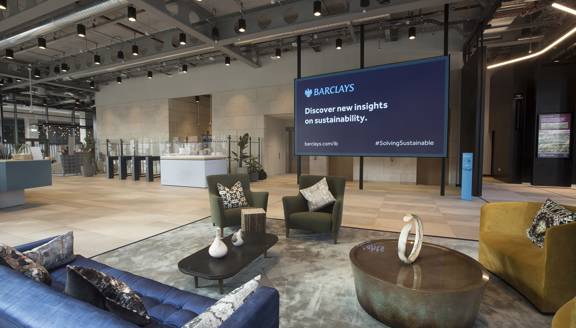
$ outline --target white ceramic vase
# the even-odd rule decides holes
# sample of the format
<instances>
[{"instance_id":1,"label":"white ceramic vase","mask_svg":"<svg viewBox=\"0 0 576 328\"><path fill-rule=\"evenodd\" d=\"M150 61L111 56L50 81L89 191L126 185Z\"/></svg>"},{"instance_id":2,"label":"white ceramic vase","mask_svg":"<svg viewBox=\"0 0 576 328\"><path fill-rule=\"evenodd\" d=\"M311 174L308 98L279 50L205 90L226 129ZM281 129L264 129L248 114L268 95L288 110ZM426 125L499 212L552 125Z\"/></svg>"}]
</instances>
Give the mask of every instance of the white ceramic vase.
<instances>
[{"instance_id":1,"label":"white ceramic vase","mask_svg":"<svg viewBox=\"0 0 576 328\"><path fill-rule=\"evenodd\" d=\"M227 253L228 249L226 245L222 240L220 236L219 231L217 231L216 236L214 240L208 250L209 255L214 258L220 258L224 257Z\"/></svg>"},{"instance_id":2,"label":"white ceramic vase","mask_svg":"<svg viewBox=\"0 0 576 328\"><path fill-rule=\"evenodd\" d=\"M412 264L418 257L421 250L422 245L423 233L423 228L421 218L414 214L408 214L402 220L407 223L405 225L401 230L398 242L398 255L401 261L407 264ZM406 257L406 252L408 237L413 225L415 226L415 235L412 249L409 255Z\"/></svg>"},{"instance_id":3,"label":"white ceramic vase","mask_svg":"<svg viewBox=\"0 0 576 328\"><path fill-rule=\"evenodd\" d=\"M244 243L242 231L240 228L238 231L234 233L231 239L232 244L237 247L242 246Z\"/></svg>"}]
</instances>

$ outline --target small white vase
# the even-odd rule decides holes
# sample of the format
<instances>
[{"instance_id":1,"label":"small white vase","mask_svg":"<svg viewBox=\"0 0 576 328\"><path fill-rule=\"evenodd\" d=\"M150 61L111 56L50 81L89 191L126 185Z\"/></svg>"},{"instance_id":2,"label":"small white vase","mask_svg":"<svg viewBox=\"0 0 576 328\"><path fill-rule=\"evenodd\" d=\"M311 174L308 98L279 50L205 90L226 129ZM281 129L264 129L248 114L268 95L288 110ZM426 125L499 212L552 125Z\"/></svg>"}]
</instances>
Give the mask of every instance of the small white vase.
<instances>
[{"instance_id":1,"label":"small white vase","mask_svg":"<svg viewBox=\"0 0 576 328\"><path fill-rule=\"evenodd\" d=\"M220 236L218 230L215 238L208 250L209 255L214 258L220 258L224 257L227 253L228 249L226 245L222 240Z\"/></svg>"},{"instance_id":2,"label":"small white vase","mask_svg":"<svg viewBox=\"0 0 576 328\"><path fill-rule=\"evenodd\" d=\"M242 246L244 243L242 231L240 228L238 231L234 233L231 239L233 245L237 247Z\"/></svg>"}]
</instances>

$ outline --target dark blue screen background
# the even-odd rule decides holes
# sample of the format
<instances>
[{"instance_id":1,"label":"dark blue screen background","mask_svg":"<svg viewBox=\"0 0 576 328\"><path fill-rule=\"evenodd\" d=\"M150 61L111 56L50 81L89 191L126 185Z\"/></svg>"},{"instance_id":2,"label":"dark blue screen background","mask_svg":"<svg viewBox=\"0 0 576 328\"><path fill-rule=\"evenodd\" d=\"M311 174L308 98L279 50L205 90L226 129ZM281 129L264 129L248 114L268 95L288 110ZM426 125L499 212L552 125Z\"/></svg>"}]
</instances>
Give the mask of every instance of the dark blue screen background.
<instances>
[{"instance_id":1,"label":"dark blue screen background","mask_svg":"<svg viewBox=\"0 0 576 328\"><path fill-rule=\"evenodd\" d=\"M437 57L428 59L401 63L300 79L295 80L295 128L296 134L295 151L299 155L393 156L416 157L446 157L447 135L449 57ZM388 102L388 109L377 109L371 112L363 111L354 111L342 113L305 114L305 108L333 107L376 102ZM347 115L358 115L365 116L366 120L362 125L354 122L326 124L305 124L305 120ZM308 98L305 94L306 89L317 89L329 86L346 85L351 83L355 85L354 92L326 95L313 95ZM435 146L417 145L400 145L400 141L433 141Z\"/></svg>"}]
</instances>

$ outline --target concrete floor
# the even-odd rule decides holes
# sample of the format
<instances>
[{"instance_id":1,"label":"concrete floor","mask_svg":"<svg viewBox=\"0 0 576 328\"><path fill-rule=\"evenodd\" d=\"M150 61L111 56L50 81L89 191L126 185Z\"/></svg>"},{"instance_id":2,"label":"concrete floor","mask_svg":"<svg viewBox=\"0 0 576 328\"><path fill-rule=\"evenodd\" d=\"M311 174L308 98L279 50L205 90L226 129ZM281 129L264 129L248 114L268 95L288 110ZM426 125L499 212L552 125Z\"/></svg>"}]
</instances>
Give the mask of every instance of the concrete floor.
<instances>
[{"instance_id":1,"label":"concrete floor","mask_svg":"<svg viewBox=\"0 0 576 328\"><path fill-rule=\"evenodd\" d=\"M94 255L200 219L210 215L207 193L205 189L184 188L163 186L156 182L111 180L101 176L91 178L77 177L55 177L53 186L26 190L28 205L0 210L0 242L11 245L23 243L73 230L76 238L76 252L88 256ZM457 188L448 188L446 197L440 197L438 187L406 184L365 182L365 190L359 191L356 183L349 183L346 192L343 225L351 227L398 232L403 225L402 218L407 212L416 213L423 218L425 235L477 240L480 208L487 201L542 201L549 197L561 203L576 205L576 190L568 188L543 188L524 185L511 185L489 180L485 184L483 200L478 198L470 202L459 200ZM254 190L265 190L270 192L268 217L283 219L281 196L298 194L294 175L277 176L252 185Z\"/></svg>"}]
</instances>

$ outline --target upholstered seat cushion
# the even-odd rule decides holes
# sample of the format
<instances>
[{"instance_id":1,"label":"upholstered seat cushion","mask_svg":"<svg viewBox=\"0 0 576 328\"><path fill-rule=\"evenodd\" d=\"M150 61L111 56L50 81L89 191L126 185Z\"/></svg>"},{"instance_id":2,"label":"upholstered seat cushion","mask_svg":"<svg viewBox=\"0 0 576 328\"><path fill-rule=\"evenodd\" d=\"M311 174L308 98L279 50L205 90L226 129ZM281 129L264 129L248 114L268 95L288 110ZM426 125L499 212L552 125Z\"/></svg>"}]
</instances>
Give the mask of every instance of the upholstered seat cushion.
<instances>
[{"instance_id":1,"label":"upholstered seat cushion","mask_svg":"<svg viewBox=\"0 0 576 328\"><path fill-rule=\"evenodd\" d=\"M146 327L151 328L180 327L204 311L216 301L206 297L185 292L149 279L137 276L130 273L113 268L87 258L77 255L75 260L70 265L80 266L94 269L102 272L121 280L142 297L147 311L152 318L152 323ZM57 290L62 292L64 289L67 275L66 268L63 267L56 270L51 273L53 280L52 287Z\"/></svg>"},{"instance_id":2,"label":"upholstered seat cushion","mask_svg":"<svg viewBox=\"0 0 576 328\"><path fill-rule=\"evenodd\" d=\"M309 230L315 232L324 232L331 231L331 227L332 223L331 213L321 212L297 212L290 214L289 218L290 222L290 227L297 229Z\"/></svg>"}]
</instances>

